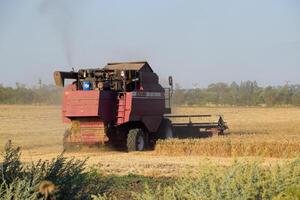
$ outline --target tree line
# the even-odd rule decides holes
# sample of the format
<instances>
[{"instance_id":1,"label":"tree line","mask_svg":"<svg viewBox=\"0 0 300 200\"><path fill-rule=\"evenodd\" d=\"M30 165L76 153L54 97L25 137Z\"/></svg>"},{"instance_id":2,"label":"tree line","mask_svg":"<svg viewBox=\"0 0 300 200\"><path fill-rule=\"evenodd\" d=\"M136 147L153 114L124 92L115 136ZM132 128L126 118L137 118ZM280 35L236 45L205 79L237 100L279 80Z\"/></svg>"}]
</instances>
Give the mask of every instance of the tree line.
<instances>
[{"instance_id":1,"label":"tree line","mask_svg":"<svg viewBox=\"0 0 300 200\"><path fill-rule=\"evenodd\" d=\"M246 106L270 106L285 105L300 106L300 85L286 85L274 87L272 86L262 87L258 85L256 81L245 81L238 84L234 82L230 84L222 83L214 83L205 88L182 89L178 84L175 85L174 92L172 99L172 103L176 105L198 106L215 105ZM24 84L16 83L16 87L6 87L0 84L0 104L46 104L57 105L61 104L62 88L58 88L53 85L40 84L39 86L35 86L31 88L26 87Z\"/></svg>"},{"instance_id":2,"label":"tree line","mask_svg":"<svg viewBox=\"0 0 300 200\"><path fill-rule=\"evenodd\" d=\"M53 85L41 85L30 88L26 87L24 84L16 83L16 87L4 87L4 86L0 84L0 104L50 104L48 105L60 104L61 102L62 89L58 88L57 88Z\"/></svg>"},{"instance_id":3,"label":"tree line","mask_svg":"<svg viewBox=\"0 0 300 200\"><path fill-rule=\"evenodd\" d=\"M274 106L287 105L300 106L300 85L286 85L274 87L272 86L262 87L258 85L256 81L244 81L239 84L235 82L229 84L223 83L219 83L211 84L206 88L182 89L177 83L175 86L173 98L173 103L176 105L201 105L201 106L210 104L217 105L244 106Z\"/></svg>"}]
</instances>

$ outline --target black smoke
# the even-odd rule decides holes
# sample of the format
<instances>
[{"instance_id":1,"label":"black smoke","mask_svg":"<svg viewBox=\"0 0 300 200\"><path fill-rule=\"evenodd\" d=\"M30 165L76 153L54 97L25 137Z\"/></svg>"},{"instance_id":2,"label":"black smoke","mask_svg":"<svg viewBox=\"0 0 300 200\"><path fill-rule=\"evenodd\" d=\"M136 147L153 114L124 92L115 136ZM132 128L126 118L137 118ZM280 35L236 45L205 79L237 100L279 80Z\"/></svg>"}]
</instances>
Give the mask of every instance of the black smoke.
<instances>
[{"instance_id":1,"label":"black smoke","mask_svg":"<svg viewBox=\"0 0 300 200\"><path fill-rule=\"evenodd\" d=\"M72 31L72 22L73 16L70 7L68 7L72 4L67 3L70 1L49 0L45 0L40 3L39 8L39 12L44 19L45 19L45 23L50 23L54 30L54 34L58 34L57 35L58 40L62 42L61 43L63 48L63 52L65 55L66 61L68 66L71 67L73 66L73 50L74 42L73 44L71 29Z\"/></svg>"}]
</instances>

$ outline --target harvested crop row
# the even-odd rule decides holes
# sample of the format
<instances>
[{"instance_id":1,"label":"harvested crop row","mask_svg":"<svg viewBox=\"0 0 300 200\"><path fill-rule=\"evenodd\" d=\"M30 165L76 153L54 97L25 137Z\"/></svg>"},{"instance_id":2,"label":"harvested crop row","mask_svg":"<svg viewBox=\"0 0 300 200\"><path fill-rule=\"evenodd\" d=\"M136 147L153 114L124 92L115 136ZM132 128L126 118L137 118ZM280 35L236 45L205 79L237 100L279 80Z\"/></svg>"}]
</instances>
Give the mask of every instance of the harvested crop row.
<instances>
[{"instance_id":1,"label":"harvested crop row","mask_svg":"<svg viewBox=\"0 0 300 200\"><path fill-rule=\"evenodd\" d=\"M181 139L164 140L158 141L155 148L155 152L157 155L180 156L178 155L209 156L226 157L249 156L259 156L266 157L283 158L287 158L296 157L300 155L300 140L265 140L262 136L261 140L256 137L251 139L247 137L243 136L239 137L235 136L236 137L224 137L204 139L189 139L179 140Z\"/></svg>"}]
</instances>

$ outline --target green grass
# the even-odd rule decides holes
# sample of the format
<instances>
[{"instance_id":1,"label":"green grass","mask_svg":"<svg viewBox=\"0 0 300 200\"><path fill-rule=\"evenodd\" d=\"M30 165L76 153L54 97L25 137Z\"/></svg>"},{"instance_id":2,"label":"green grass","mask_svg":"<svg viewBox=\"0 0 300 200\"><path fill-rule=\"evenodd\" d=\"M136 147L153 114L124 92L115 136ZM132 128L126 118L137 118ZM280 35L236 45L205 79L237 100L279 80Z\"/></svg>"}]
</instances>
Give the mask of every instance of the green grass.
<instances>
[{"instance_id":1,"label":"green grass","mask_svg":"<svg viewBox=\"0 0 300 200\"><path fill-rule=\"evenodd\" d=\"M121 176L117 176L112 175L108 176L98 176L96 183L100 186L96 194L100 194L100 196L104 194L106 194L107 198L112 197L110 198L115 197L118 199L125 199L123 200L132 199L132 194L133 192L138 193L143 193L146 185L150 188L155 189L160 185L164 186L165 187L173 185L175 183L175 179L171 178L157 178L141 176L133 175Z\"/></svg>"}]
</instances>

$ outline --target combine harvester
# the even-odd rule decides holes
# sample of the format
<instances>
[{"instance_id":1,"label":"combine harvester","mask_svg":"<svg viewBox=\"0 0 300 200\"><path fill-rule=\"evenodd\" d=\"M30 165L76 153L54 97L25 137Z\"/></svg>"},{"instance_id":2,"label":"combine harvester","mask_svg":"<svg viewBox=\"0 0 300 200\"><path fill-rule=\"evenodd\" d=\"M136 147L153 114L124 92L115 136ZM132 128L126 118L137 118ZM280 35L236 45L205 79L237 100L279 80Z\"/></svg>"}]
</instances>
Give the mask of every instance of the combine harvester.
<instances>
[{"instance_id":1,"label":"combine harvester","mask_svg":"<svg viewBox=\"0 0 300 200\"><path fill-rule=\"evenodd\" d=\"M170 88L163 88L159 83L159 78L147 62L128 62L124 63L109 63L104 68L86 69L81 69L77 72L65 72L55 71L54 78L57 86L64 87L66 79L73 79L73 83L69 84L64 88L62 111L63 122L71 125L66 131L63 140L64 149L71 147L80 147L84 145L91 146L109 143L126 147L128 151L141 151L154 144L159 139L166 139L174 137L184 138L189 137L200 137L204 135L222 135L227 127L221 116L214 122L203 122L193 123L191 118L209 118L213 116L209 115L171 115L170 99L173 92L173 84L172 77L169 77L169 82ZM188 122L180 122L179 118L184 118L189 119Z\"/></svg>"}]
</instances>

